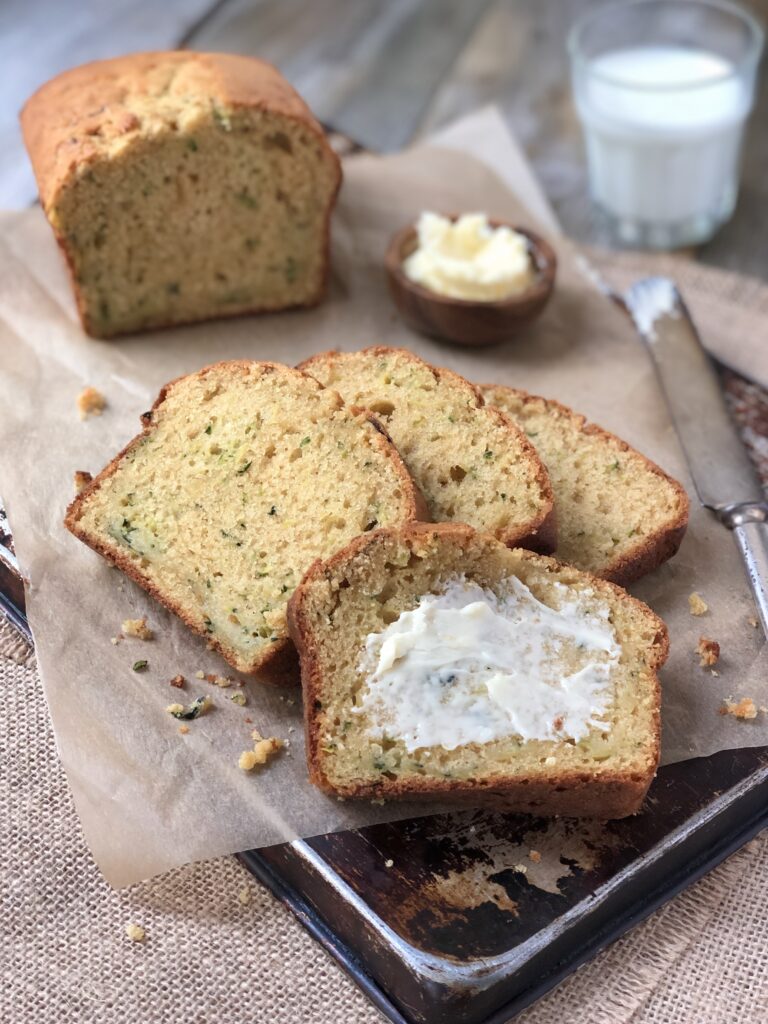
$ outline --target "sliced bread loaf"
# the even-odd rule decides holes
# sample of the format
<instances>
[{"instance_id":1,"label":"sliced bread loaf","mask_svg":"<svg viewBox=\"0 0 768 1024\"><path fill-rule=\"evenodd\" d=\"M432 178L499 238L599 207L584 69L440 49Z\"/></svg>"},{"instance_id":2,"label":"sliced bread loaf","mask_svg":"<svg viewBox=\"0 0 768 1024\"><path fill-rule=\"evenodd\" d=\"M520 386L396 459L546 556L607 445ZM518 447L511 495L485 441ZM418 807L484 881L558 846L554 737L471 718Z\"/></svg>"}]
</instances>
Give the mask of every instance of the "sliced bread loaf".
<instances>
[{"instance_id":1,"label":"sliced bread loaf","mask_svg":"<svg viewBox=\"0 0 768 1024\"><path fill-rule=\"evenodd\" d=\"M152 410L143 417L144 429L76 498L67 511L66 526L78 537L114 563L209 641L236 669L280 680L296 667L286 628L286 604L295 586L315 559L328 556L355 536L382 524L398 524L423 514L423 504L396 450L374 422L345 408L339 396L295 369L269 363L239 361L218 363L164 386Z\"/></svg>"},{"instance_id":2,"label":"sliced bread loaf","mask_svg":"<svg viewBox=\"0 0 768 1024\"><path fill-rule=\"evenodd\" d=\"M41 202L71 269L77 302L86 331L99 337L246 312L313 304L321 298L327 274L329 219L340 180L340 164L304 102L272 66L250 57L181 51L130 55L74 68L46 83L29 99L22 113L23 134L38 183Z\"/></svg>"},{"instance_id":3,"label":"sliced bread loaf","mask_svg":"<svg viewBox=\"0 0 768 1024\"><path fill-rule=\"evenodd\" d=\"M289 602L289 629L300 654L310 777L316 785L339 796L389 798L412 796L458 797L526 812L614 818L637 811L656 769L659 750L659 691L657 671L667 657L668 643L665 625L645 606L612 584L540 555L506 546L461 524L414 524L371 532L310 570Z\"/></svg>"},{"instance_id":4,"label":"sliced bread loaf","mask_svg":"<svg viewBox=\"0 0 768 1024\"><path fill-rule=\"evenodd\" d=\"M683 487L655 464L618 438L561 404L504 386L483 386L484 398L514 419L534 445L547 468L553 487L558 520L557 558L624 586L649 572L677 553L688 522L689 501Z\"/></svg>"},{"instance_id":5,"label":"sliced bread loaf","mask_svg":"<svg viewBox=\"0 0 768 1024\"><path fill-rule=\"evenodd\" d=\"M506 414L486 406L478 389L464 378L448 370L434 367L407 350L375 347L356 352L325 352L302 363L300 368L339 392L349 405L369 409L382 421L426 500L432 521L460 521L492 534L505 543L550 552L557 541L552 492L548 477L532 445Z\"/></svg>"}]
</instances>

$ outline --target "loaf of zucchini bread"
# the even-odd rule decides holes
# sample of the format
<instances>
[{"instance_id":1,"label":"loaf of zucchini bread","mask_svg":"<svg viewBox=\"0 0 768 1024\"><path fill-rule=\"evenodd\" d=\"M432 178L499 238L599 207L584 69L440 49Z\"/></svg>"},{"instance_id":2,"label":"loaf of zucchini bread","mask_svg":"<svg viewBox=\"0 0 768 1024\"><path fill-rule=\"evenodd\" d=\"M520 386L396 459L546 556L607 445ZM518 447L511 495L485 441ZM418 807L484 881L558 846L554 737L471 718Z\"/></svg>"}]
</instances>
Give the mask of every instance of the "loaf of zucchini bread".
<instances>
[{"instance_id":1,"label":"loaf of zucchini bread","mask_svg":"<svg viewBox=\"0 0 768 1024\"><path fill-rule=\"evenodd\" d=\"M309 571L289 601L289 630L300 653L310 778L320 788L343 797L386 798L428 796L486 802L523 812L616 818L637 812L656 770L659 751L659 669L668 654L666 627L651 610L612 584L532 552L510 548L461 524L413 524L370 532Z\"/></svg>"},{"instance_id":2,"label":"loaf of zucchini bread","mask_svg":"<svg viewBox=\"0 0 768 1024\"><path fill-rule=\"evenodd\" d=\"M202 635L239 671L259 673L264 680L297 681L295 654L286 633L286 604L297 583L315 559L327 557L354 537L380 525L400 523L424 515L424 505L396 451L375 422L344 407L339 396L298 371L277 364L239 361L216 364L166 385L144 420L144 429L76 498L65 515L67 528L118 567Z\"/></svg>"},{"instance_id":3,"label":"loaf of zucchini bread","mask_svg":"<svg viewBox=\"0 0 768 1024\"><path fill-rule=\"evenodd\" d=\"M492 534L509 545L519 545L546 552L554 550L556 530L552 491L546 471L527 437L505 413L486 405L478 388L455 372L432 366L408 350L378 346L355 352L326 351L307 360L299 366L326 386L336 389L349 405L369 409L383 423L428 504L431 521L461 521Z\"/></svg>"},{"instance_id":4,"label":"loaf of zucchini bread","mask_svg":"<svg viewBox=\"0 0 768 1024\"><path fill-rule=\"evenodd\" d=\"M323 132L300 97L272 66L250 57L194 52L140 53L74 68L45 83L27 102L21 116L23 135L37 180L41 203L67 260L83 325L88 333L102 337L216 317L314 304L321 299L328 271L329 219L340 181L340 165Z\"/></svg>"},{"instance_id":5,"label":"loaf of zucchini bread","mask_svg":"<svg viewBox=\"0 0 768 1024\"><path fill-rule=\"evenodd\" d=\"M512 417L534 445L547 468L553 488L558 518L557 558L624 586L654 569L675 554L683 538L688 520L689 500L683 486L626 443L560 403L503 386L491 385L481 388L486 400Z\"/></svg>"}]
</instances>

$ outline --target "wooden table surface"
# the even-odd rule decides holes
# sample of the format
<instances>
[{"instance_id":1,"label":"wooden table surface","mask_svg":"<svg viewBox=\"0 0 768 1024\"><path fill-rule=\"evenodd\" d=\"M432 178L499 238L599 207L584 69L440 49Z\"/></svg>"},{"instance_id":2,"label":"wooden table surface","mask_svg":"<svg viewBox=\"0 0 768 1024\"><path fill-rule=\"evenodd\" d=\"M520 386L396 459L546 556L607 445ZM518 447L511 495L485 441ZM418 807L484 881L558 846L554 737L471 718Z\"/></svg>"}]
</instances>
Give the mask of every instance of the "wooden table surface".
<instances>
[{"instance_id":1,"label":"wooden table surface","mask_svg":"<svg viewBox=\"0 0 768 1024\"><path fill-rule=\"evenodd\" d=\"M35 199L34 184L18 132L17 113L24 100L40 83L69 66L126 52L182 46L257 55L275 63L303 95L321 120L373 149L397 150L427 131L483 104L498 103L527 153L566 231L581 242L606 242L593 218L588 197L583 146L571 99L565 40L570 27L581 14L602 4L603 0L176 0L4 0L0 7L0 65L3 69L3 95L0 101L0 208L25 206ZM741 198L734 218L696 257L710 264L768 279L768 75L763 74L745 148ZM748 0L746 5L768 21L768 0Z\"/></svg>"}]
</instances>

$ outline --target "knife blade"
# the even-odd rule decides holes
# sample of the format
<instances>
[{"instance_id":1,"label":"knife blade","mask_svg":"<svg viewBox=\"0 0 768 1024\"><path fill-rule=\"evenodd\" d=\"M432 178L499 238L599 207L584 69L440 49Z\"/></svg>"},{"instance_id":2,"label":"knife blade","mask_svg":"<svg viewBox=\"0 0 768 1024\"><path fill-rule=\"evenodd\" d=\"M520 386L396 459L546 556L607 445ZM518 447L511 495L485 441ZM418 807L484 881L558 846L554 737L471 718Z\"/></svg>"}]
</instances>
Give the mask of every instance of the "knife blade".
<instances>
[{"instance_id":1,"label":"knife blade","mask_svg":"<svg viewBox=\"0 0 768 1024\"><path fill-rule=\"evenodd\" d=\"M669 278L651 277L634 283L623 297L625 305L649 351L657 373L701 503L716 512L730 505L763 501L764 495L751 461L727 410L717 376L679 291Z\"/></svg>"},{"instance_id":2,"label":"knife blade","mask_svg":"<svg viewBox=\"0 0 768 1024\"><path fill-rule=\"evenodd\" d=\"M651 277L637 282L620 298L648 349L689 468L701 504L712 511L723 524L732 531L744 563L766 637L768 633L768 503L748 454L728 413L714 367L703 347L690 314L674 282L665 277Z\"/></svg>"}]
</instances>

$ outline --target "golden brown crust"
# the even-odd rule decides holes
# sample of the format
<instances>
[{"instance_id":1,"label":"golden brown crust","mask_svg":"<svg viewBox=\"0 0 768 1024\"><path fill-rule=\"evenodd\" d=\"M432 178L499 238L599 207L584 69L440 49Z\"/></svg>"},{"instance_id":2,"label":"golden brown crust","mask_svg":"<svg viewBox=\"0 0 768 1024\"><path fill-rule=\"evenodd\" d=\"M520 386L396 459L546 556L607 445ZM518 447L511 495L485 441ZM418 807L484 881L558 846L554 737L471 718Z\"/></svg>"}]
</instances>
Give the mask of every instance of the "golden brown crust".
<instances>
[{"instance_id":1,"label":"golden brown crust","mask_svg":"<svg viewBox=\"0 0 768 1024\"><path fill-rule=\"evenodd\" d=\"M332 154L322 129L298 94L272 65L255 58L223 53L197 53L189 51L160 51L134 54L86 64L67 70L44 84L27 100L20 115L22 131L38 185L42 206L47 209L60 187L74 169L98 156L101 149L99 140L118 137L140 129L136 119L126 108L126 98L131 95L165 95L172 93L208 96L226 106L266 110L303 122L321 138L326 149Z\"/></svg>"},{"instance_id":2,"label":"golden brown crust","mask_svg":"<svg viewBox=\"0 0 768 1024\"><path fill-rule=\"evenodd\" d=\"M430 371L437 381L444 381L467 394L468 401L473 402L476 409L485 408L493 421L512 433L541 492L542 506L539 512L526 526L524 530L510 529L498 538L509 547L521 546L544 554L554 551L557 541L557 526L553 492L547 471L535 448L513 419L502 411L487 403L480 388L461 375L447 368L434 366L407 349L373 345L361 350L360 354L382 357L394 355ZM342 355L338 350L325 350L299 363L296 368L312 376L313 363L325 361L332 361ZM423 520L429 516L418 516Z\"/></svg>"},{"instance_id":3,"label":"golden brown crust","mask_svg":"<svg viewBox=\"0 0 768 1024\"><path fill-rule=\"evenodd\" d=\"M163 386L150 410L141 415L142 429L72 501L65 514L64 525L73 534L132 579L162 605L176 615L194 632L208 640L211 647L239 672L258 675L260 680L278 685L296 685L299 680L298 662L295 649L290 638L281 639L264 650L254 662L242 662L225 650L215 636L211 636L186 614L183 608L166 596L142 570L135 560L105 544L100 538L91 536L80 527L80 519L89 495L99 489L105 480L112 476L132 450L141 444L153 429L155 412L161 407L171 389L186 377L182 375ZM381 427L371 417L367 417L376 428L374 442L383 454L392 461L409 505L408 516L415 519L426 511L424 502L394 447ZM222 367L246 370L259 366L264 373L277 372L295 374L308 380L321 391L323 386L307 375L281 364L244 360L233 360L211 364L188 376L199 379ZM344 404L337 394L339 408Z\"/></svg>"},{"instance_id":4,"label":"golden brown crust","mask_svg":"<svg viewBox=\"0 0 768 1024\"><path fill-rule=\"evenodd\" d=\"M23 137L34 172L43 209L49 217L58 194L80 167L101 158L104 142L142 130L139 120L126 106L126 98L132 95L151 96L172 94L205 96L227 107L263 110L303 123L321 141L325 157L336 169L336 187L328 203L324 229L324 269L316 295L284 309L312 307L323 300L329 275L330 218L341 183L341 165L318 122L299 95L271 64L251 57L230 54L183 51L162 51L136 54L85 64L62 73L41 86L25 103L20 116ZM83 328L92 336L113 337L122 331L98 331L88 316L85 300L74 273L72 258L65 239L52 223L56 240L65 258ZM274 307L255 306L245 310L217 312L216 319L276 311ZM142 332L198 321L172 318L144 326Z\"/></svg>"},{"instance_id":5,"label":"golden brown crust","mask_svg":"<svg viewBox=\"0 0 768 1024\"><path fill-rule=\"evenodd\" d=\"M510 416L492 406L487 405L488 412L497 416L500 422L518 432L520 442L530 466L535 467L535 477L543 496L543 506L541 512L522 536L510 530L501 538L508 547L522 547L543 554L550 554L555 551L557 544L557 516L552 486L546 469L535 448ZM477 393L485 405L481 390L473 385Z\"/></svg>"},{"instance_id":6,"label":"golden brown crust","mask_svg":"<svg viewBox=\"0 0 768 1024\"><path fill-rule=\"evenodd\" d=\"M481 385L482 389L506 392L525 404L543 403L548 410L554 410L559 414L570 419L578 429L586 435L595 436L605 440L620 451L641 459L648 471L663 480L674 489L679 499L680 509L675 519L662 528L643 537L632 552L617 556L596 576L624 587L652 571L676 554L687 529L690 501L683 486L651 460L616 435L589 421L584 416L558 401L531 394L523 390L499 385Z\"/></svg>"},{"instance_id":7,"label":"golden brown crust","mask_svg":"<svg viewBox=\"0 0 768 1024\"><path fill-rule=\"evenodd\" d=\"M402 484L406 490L413 497L412 511L408 518L415 521L430 522L431 518L426 500L412 478L389 434L378 418L367 410L356 407L349 407L353 415L362 415L386 441L386 445L398 454L396 470ZM343 399L336 393L340 403L343 404Z\"/></svg>"},{"instance_id":8,"label":"golden brown crust","mask_svg":"<svg viewBox=\"0 0 768 1024\"><path fill-rule=\"evenodd\" d=\"M431 524L413 522L398 528L383 528L356 538L326 561L317 561L309 569L288 603L288 628L300 658L307 759L310 781L324 791L345 797L390 799L428 797L473 801L522 813L563 814L579 817L618 818L638 812L659 762L661 731L660 707L661 695L658 673L669 655L669 638L665 624L644 605L615 584L579 570L579 577L592 580L596 589L609 589L623 601L639 606L656 620L653 657L648 666L653 678L654 698L652 746L648 773L561 771L556 782L518 777L492 777L481 781L419 777L341 787L331 783L322 769L320 724L314 712L322 694L321 669L308 609L311 585L318 580L329 580L360 552L373 545L386 544L393 536L409 545L440 534L465 547L481 534L464 524L446 523ZM554 573L570 568L554 559L520 549L521 556Z\"/></svg>"}]
</instances>

